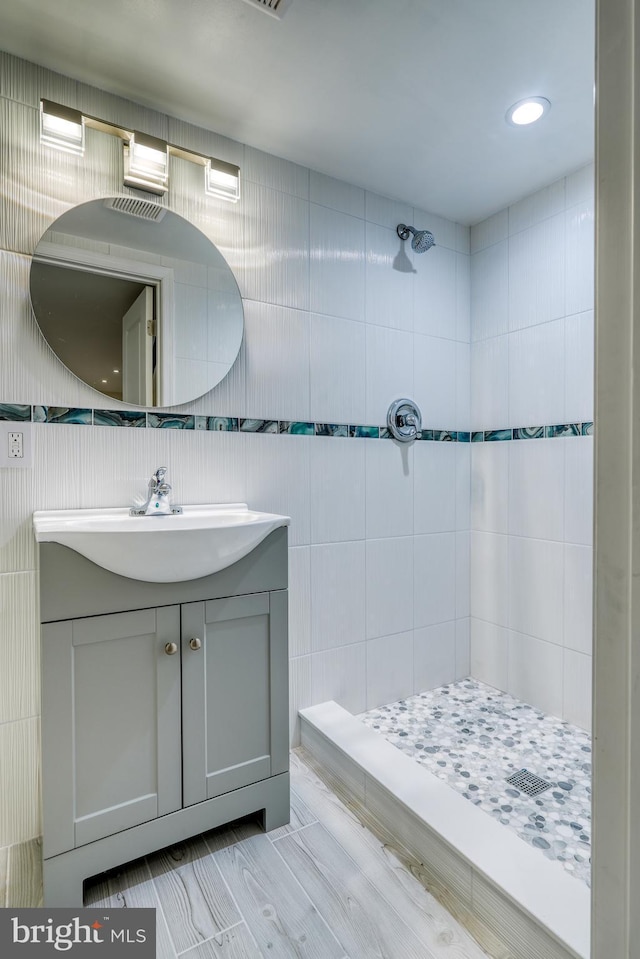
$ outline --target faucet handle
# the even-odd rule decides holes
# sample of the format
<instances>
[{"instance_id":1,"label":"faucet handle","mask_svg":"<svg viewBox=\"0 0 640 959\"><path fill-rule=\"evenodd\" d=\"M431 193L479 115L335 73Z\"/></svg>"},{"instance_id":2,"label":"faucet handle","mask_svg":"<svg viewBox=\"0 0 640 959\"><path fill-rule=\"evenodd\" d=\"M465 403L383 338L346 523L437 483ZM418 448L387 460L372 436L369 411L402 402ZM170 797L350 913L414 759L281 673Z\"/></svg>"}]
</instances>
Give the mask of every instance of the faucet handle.
<instances>
[{"instance_id":1,"label":"faucet handle","mask_svg":"<svg viewBox=\"0 0 640 959\"><path fill-rule=\"evenodd\" d=\"M167 471L167 467L159 467L153 475L150 482L155 484L156 488L164 484L165 478Z\"/></svg>"}]
</instances>

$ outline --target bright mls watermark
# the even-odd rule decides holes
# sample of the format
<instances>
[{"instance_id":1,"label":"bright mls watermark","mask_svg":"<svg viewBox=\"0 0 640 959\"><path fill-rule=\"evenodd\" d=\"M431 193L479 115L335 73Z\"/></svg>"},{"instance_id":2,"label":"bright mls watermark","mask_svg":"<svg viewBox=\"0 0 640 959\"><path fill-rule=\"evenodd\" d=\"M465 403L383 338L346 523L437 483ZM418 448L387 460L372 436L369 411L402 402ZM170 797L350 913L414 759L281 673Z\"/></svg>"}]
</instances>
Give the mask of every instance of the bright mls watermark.
<instances>
[{"instance_id":1,"label":"bright mls watermark","mask_svg":"<svg viewBox=\"0 0 640 959\"><path fill-rule=\"evenodd\" d=\"M156 959L156 909L113 909L97 907L78 909L0 909L0 956L4 959L34 959L38 957L70 955L75 959L95 958L114 959L125 957L132 959Z\"/></svg>"}]
</instances>

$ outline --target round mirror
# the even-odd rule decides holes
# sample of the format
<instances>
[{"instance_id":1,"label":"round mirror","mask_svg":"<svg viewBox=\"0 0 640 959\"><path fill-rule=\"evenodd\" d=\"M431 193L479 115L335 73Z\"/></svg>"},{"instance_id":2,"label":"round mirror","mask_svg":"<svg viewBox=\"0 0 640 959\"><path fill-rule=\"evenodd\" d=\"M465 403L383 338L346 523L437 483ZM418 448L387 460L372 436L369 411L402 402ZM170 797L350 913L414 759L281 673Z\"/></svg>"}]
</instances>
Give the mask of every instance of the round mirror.
<instances>
[{"instance_id":1,"label":"round mirror","mask_svg":"<svg viewBox=\"0 0 640 959\"><path fill-rule=\"evenodd\" d=\"M177 214L152 202L130 196L93 200L75 207L60 216L42 237L34 254L30 275L31 298L38 324L49 345L69 370L94 389L125 403L150 407L179 405L205 394L222 380L236 360L243 336L243 306L234 275L219 250L199 229Z\"/></svg>"}]
</instances>

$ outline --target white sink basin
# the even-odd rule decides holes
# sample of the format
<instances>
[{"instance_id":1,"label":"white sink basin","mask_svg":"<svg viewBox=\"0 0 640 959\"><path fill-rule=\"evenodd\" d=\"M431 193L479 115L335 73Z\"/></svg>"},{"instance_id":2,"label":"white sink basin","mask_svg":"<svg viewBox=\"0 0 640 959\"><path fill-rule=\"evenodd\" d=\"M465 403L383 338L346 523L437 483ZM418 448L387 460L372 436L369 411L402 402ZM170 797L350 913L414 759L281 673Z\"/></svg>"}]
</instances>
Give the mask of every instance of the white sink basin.
<instances>
[{"instance_id":1,"label":"white sink basin","mask_svg":"<svg viewBox=\"0 0 640 959\"><path fill-rule=\"evenodd\" d=\"M132 517L127 508L38 511L32 515L37 542L55 542L73 549L101 567L123 576L149 582L172 582L192 580L217 572L245 556L276 528L290 525L289 517L249 510L246 504L184 506L181 515Z\"/></svg>"}]
</instances>

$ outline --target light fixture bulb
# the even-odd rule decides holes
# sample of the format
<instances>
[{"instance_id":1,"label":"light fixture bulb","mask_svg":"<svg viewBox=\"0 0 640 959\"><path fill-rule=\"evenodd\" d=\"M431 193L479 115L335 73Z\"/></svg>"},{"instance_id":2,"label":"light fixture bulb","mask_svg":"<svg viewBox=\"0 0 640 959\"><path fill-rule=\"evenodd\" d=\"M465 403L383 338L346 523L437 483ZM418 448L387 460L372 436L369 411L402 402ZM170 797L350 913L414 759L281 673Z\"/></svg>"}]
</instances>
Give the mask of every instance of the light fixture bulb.
<instances>
[{"instance_id":1,"label":"light fixture bulb","mask_svg":"<svg viewBox=\"0 0 640 959\"><path fill-rule=\"evenodd\" d=\"M161 195L166 192L168 184L168 150L167 143L157 138L136 131L131 136L128 146L124 147L125 165L125 174L124 179L125 185Z\"/></svg>"},{"instance_id":2,"label":"light fixture bulb","mask_svg":"<svg viewBox=\"0 0 640 959\"><path fill-rule=\"evenodd\" d=\"M209 195L213 195L232 202L237 202L240 196L239 177L239 167L221 160L210 158L205 165L205 192Z\"/></svg>"},{"instance_id":3,"label":"light fixture bulb","mask_svg":"<svg viewBox=\"0 0 640 959\"><path fill-rule=\"evenodd\" d=\"M532 97L517 102L511 106L507 112L506 117L507 122L512 125L519 126L528 125L538 120L550 109L551 105L550 101L542 97Z\"/></svg>"},{"instance_id":4,"label":"light fixture bulb","mask_svg":"<svg viewBox=\"0 0 640 959\"><path fill-rule=\"evenodd\" d=\"M59 150L76 155L83 156L85 143L84 120L82 114L75 110L43 99L40 103L40 139L42 143Z\"/></svg>"}]
</instances>

